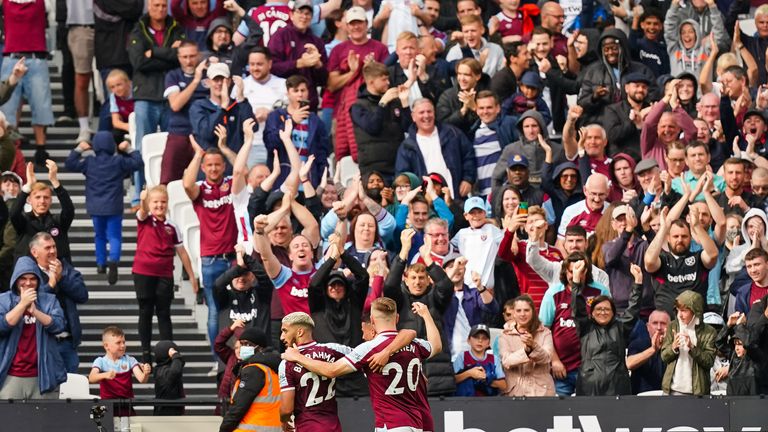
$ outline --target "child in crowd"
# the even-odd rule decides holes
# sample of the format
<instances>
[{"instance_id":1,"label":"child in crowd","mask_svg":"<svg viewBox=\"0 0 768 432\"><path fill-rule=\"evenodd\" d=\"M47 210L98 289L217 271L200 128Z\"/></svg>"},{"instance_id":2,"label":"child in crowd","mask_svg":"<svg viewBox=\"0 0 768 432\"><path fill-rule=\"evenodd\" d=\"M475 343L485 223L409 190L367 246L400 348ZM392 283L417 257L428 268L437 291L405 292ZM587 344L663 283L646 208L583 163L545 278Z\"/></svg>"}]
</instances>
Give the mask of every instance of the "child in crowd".
<instances>
[{"instance_id":1,"label":"child in crowd","mask_svg":"<svg viewBox=\"0 0 768 432\"><path fill-rule=\"evenodd\" d=\"M122 329L116 326L108 326L103 330L102 339L105 355L94 360L88 379L91 384L99 383L100 387L99 398L104 399L132 399L134 395L132 381L132 375L140 383L148 382L152 367L147 363L141 364L133 357L126 354L126 346L125 335ZM135 411L125 403L115 404L114 415L115 432L130 432L129 417L135 415Z\"/></svg>"},{"instance_id":2,"label":"child in crowd","mask_svg":"<svg viewBox=\"0 0 768 432\"><path fill-rule=\"evenodd\" d=\"M92 147L88 142L81 142L70 154L64 165L70 171L83 173L85 177L86 208L92 220L95 233L95 245L97 273L101 274L108 273L108 283L113 286L118 280L118 264L121 256L122 240L122 220L124 209L123 201L124 191L123 180L134 171L144 168L140 152L130 149L130 144L123 140L116 149L115 141L111 132L101 131L94 134ZM109 243L109 255L107 258L107 243Z\"/></svg>"},{"instance_id":3,"label":"child in crowd","mask_svg":"<svg viewBox=\"0 0 768 432\"><path fill-rule=\"evenodd\" d=\"M130 114L134 112L134 103L132 91L132 83L126 72L120 69L114 69L107 75L106 84L110 92L109 99L109 106L115 142L122 142L125 136L129 131L128 119Z\"/></svg>"},{"instance_id":4,"label":"child in crowd","mask_svg":"<svg viewBox=\"0 0 768 432\"><path fill-rule=\"evenodd\" d=\"M155 398L171 400L184 399L185 397L183 385L183 370L185 362L178 350L178 346L174 342L166 340L162 340L157 343L154 348L154 355L156 364L154 369L155 389ZM162 416L183 415L185 410L183 406L154 406L154 416Z\"/></svg>"},{"instance_id":5,"label":"child in crowd","mask_svg":"<svg viewBox=\"0 0 768 432\"><path fill-rule=\"evenodd\" d=\"M452 245L464 256L468 259L465 276L465 283L472 288L477 288L471 272L476 272L481 275L481 283L485 288L493 289L494 281L494 265L499 246L504 234L502 230L488 222L485 206L485 202L482 198L475 196L466 200L464 204L464 216L470 227L460 229L451 241Z\"/></svg>"},{"instance_id":6,"label":"child in crowd","mask_svg":"<svg viewBox=\"0 0 768 432\"><path fill-rule=\"evenodd\" d=\"M487 326L483 324L477 324L471 328L468 339L470 349L463 352L454 359L453 364L457 386L456 396L494 396L498 394L498 389L504 387L504 374L499 363L495 359L495 355L489 352L490 342L490 332Z\"/></svg>"},{"instance_id":7,"label":"child in crowd","mask_svg":"<svg viewBox=\"0 0 768 432\"><path fill-rule=\"evenodd\" d=\"M726 395L731 396L746 396L758 394L758 378L760 371L760 359L755 357L755 353L747 350L747 346L750 342L750 334L746 324L746 315L736 311L729 317L726 327L720 331L716 343L717 349L730 359L720 375L727 377L727 384Z\"/></svg>"},{"instance_id":8,"label":"child in crowd","mask_svg":"<svg viewBox=\"0 0 768 432\"><path fill-rule=\"evenodd\" d=\"M506 99L502 104L502 112L516 119L520 117L525 112L529 110L536 110L542 115L545 124L550 124L552 120L551 113L542 96L543 83L538 73L533 71L526 71L521 78L518 91Z\"/></svg>"},{"instance_id":9,"label":"child in crowd","mask_svg":"<svg viewBox=\"0 0 768 432\"><path fill-rule=\"evenodd\" d=\"M502 11L490 18L488 25L489 35L492 36L498 32L500 34L503 43L509 43L522 40L523 35L530 35L534 27L534 23L530 15L539 15L539 9L534 5L528 5L520 6L520 0L499 0L498 3Z\"/></svg>"},{"instance_id":10,"label":"child in crowd","mask_svg":"<svg viewBox=\"0 0 768 432\"><path fill-rule=\"evenodd\" d=\"M187 274L189 274L193 292L198 293L198 283L188 254L182 243L182 236L177 226L166 217L168 201L168 192L164 185L160 185L140 193L140 208L137 214L137 244L132 271L139 308L139 329L143 359L147 363L151 360L152 315L157 314L160 337L166 340L173 340L170 310L174 294L173 270L174 266L174 254L178 255Z\"/></svg>"}]
</instances>

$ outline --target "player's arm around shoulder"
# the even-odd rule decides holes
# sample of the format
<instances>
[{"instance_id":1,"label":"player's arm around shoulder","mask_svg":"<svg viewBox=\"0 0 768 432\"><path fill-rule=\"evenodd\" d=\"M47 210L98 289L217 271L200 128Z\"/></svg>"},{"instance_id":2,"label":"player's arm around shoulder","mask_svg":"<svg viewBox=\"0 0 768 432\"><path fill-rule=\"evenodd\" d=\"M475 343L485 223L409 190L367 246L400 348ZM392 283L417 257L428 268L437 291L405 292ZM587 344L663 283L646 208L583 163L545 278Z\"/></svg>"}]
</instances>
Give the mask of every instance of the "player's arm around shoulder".
<instances>
[{"instance_id":1,"label":"player's arm around shoulder","mask_svg":"<svg viewBox=\"0 0 768 432\"><path fill-rule=\"evenodd\" d=\"M324 362L326 361L312 359L304 355L295 347L289 347L281 356L283 360L298 363L313 373L330 378L334 378L354 372L356 369L349 361L344 358L338 360L332 363Z\"/></svg>"}]
</instances>

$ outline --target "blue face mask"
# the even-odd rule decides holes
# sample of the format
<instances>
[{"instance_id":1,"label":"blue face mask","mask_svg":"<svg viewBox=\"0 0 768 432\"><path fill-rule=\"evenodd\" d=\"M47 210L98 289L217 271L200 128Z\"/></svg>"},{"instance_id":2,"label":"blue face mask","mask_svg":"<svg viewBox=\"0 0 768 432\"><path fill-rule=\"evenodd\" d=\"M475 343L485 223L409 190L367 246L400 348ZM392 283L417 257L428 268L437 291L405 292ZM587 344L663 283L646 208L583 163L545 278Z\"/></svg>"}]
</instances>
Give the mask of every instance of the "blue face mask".
<instances>
[{"instance_id":1,"label":"blue face mask","mask_svg":"<svg viewBox=\"0 0 768 432\"><path fill-rule=\"evenodd\" d=\"M254 355L255 351L255 347L249 346L241 346L240 349L240 358L244 360L249 358Z\"/></svg>"}]
</instances>

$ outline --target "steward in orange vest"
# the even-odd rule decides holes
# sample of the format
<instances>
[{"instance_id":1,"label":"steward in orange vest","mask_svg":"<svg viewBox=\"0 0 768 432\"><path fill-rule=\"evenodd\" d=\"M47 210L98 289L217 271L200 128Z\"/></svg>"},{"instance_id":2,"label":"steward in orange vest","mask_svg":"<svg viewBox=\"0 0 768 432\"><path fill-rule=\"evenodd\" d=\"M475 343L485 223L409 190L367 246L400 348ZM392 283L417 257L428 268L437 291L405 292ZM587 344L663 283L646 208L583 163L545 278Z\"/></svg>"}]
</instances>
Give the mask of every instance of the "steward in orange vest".
<instances>
[{"instance_id":1,"label":"steward in orange vest","mask_svg":"<svg viewBox=\"0 0 768 432\"><path fill-rule=\"evenodd\" d=\"M234 367L233 372L234 380L229 405L219 430L221 432L282 432L279 412L280 402L280 388L278 370L281 359L279 353L269 347L266 334L261 330L254 328L247 328L242 333L236 345L236 354L239 361Z\"/></svg>"}]
</instances>

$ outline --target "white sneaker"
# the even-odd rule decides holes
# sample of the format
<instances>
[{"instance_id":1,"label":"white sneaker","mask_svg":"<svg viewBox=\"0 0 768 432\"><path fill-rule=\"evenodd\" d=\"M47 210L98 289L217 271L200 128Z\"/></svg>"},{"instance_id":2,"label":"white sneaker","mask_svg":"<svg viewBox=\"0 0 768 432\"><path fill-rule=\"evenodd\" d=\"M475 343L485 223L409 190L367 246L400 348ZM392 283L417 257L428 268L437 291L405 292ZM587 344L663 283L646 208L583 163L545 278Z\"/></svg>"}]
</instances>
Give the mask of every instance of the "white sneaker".
<instances>
[{"instance_id":1,"label":"white sneaker","mask_svg":"<svg viewBox=\"0 0 768 432\"><path fill-rule=\"evenodd\" d=\"M84 141L89 142L91 141L91 132L88 130L81 130L78 135L76 139L76 143L79 144L79 143Z\"/></svg>"},{"instance_id":2,"label":"white sneaker","mask_svg":"<svg viewBox=\"0 0 768 432\"><path fill-rule=\"evenodd\" d=\"M212 377L213 377L217 376L219 367L218 362L215 362L212 368L207 374L207 376Z\"/></svg>"}]
</instances>

